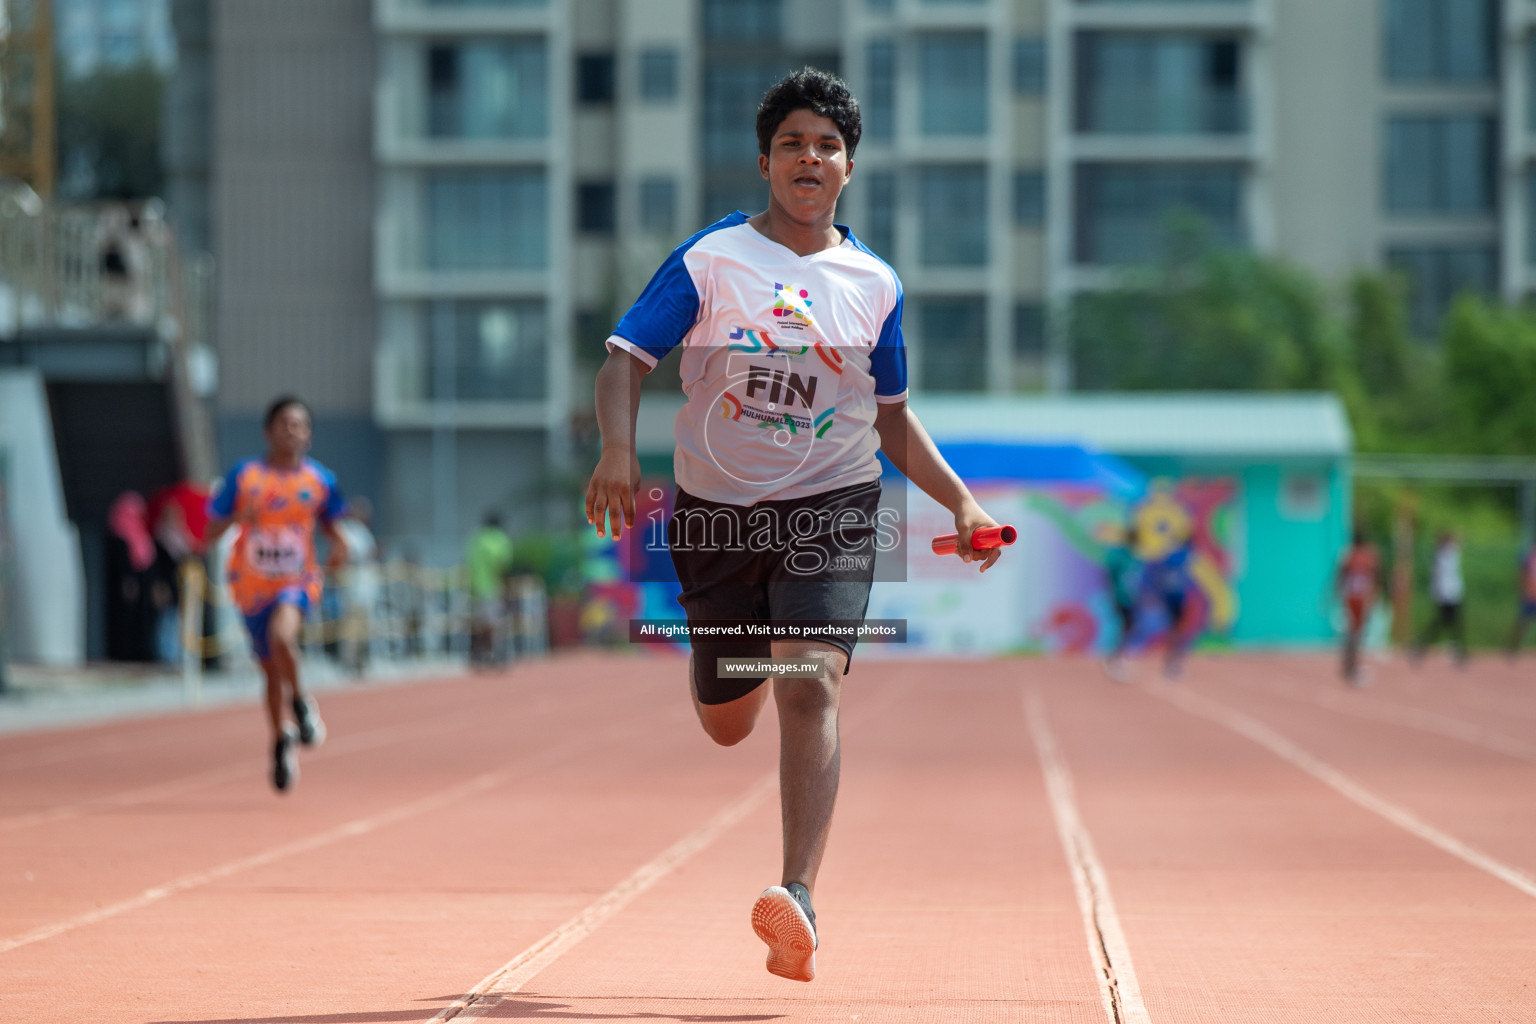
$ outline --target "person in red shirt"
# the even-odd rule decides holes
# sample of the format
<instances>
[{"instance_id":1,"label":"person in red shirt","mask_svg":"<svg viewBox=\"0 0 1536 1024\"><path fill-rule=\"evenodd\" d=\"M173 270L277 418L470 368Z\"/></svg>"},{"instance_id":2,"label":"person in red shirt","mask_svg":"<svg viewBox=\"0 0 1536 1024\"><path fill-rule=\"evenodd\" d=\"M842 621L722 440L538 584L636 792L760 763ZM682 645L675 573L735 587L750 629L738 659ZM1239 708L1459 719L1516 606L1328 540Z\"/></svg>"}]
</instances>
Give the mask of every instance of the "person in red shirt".
<instances>
[{"instance_id":1,"label":"person in red shirt","mask_svg":"<svg viewBox=\"0 0 1536 1024\"><path fill-rule=\"evenodd\" d=\"M1376 547L1366 541L1363 531L1357 528L1354 532L1352 543L1347 551L1338 571L1337 590L1343 602L1347 617L1347 629L1343 651L1343 673L1346 680L1353 685L1362 685L1359 664L1359 650L1364 628L1380 590L1380 560Z\"/></svg>"},{"instance_id":2,"label":"person in red shirt","mask_svg":"<svg viewBox=\"0 0 1536 1024\"><path fill-rule=\"evenodd\" d=\"M229 526L238 525L240 531L230 556L227 578L265 676L267 704L274 745L272 782L279 791L286 791L298 777L295 742L318 746L326 734L314 699L305 692L299 679L299 634L306 612L319 607L323 577L315 552L315 526L329 537L332 569L344 564L348 550L335 525L348 514L348 505L329 469L306 457L312 434L309 408L298 398L282 397L269 406L265 419L266 456L243 460L234 467L210 501L207 539L210 549ZM285 703L291 703L297 728L285 723Z\"/></svg>"}]
</instances>

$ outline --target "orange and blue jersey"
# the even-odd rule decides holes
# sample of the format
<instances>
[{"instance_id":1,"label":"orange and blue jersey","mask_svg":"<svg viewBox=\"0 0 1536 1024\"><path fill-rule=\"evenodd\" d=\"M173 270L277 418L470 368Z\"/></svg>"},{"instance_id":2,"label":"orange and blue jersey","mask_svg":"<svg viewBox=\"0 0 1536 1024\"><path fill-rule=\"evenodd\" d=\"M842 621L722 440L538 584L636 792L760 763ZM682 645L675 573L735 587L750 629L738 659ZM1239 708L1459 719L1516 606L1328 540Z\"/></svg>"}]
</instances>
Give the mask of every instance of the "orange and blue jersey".
<instances>
[{"instance_id":1,"label":"orange and blue jersey","mask_svg":"<svg viewBox=\"0 0 1536 1024\"><path fill-rule=\"evenodd\" d=\"M234 520L240 528L226 572L234 601L248 619L268 611L281 600L288 600L305 610L317 606L322 590L322 575L316 556L315 523L328 523L346 515L349 508L332 472L307 457L296 470L274 467L258 457L237 463L208 504L211 517Z\"/></svg>"}]
</instances>

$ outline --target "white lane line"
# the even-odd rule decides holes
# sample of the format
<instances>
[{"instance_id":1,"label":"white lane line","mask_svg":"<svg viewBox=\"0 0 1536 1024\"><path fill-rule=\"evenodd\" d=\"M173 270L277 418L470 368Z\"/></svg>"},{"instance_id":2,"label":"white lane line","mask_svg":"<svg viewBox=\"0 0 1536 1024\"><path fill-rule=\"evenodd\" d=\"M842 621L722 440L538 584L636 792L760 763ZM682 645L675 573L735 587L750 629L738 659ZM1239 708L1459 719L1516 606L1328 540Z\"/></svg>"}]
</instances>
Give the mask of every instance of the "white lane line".
<instances>
[{"instance_id":1,"label":"white lane line","mask_svg":"<svg viewBox=\"0 0 1536 1024\"><path fill-rule=\"evenodd\" d=\"M1536 880L1523 872L1488 855L1423 821L1407 811L1364 788L1340 771L1261 722L1214 700L1187 690L1147 687L1148 692L1178 706L1187 712L1223 725L1268 749L1284 760L1313 776L1352 801L1455 857L1494 876L1529 896L1536 897Z\"/></svg>"},{"instance_id":2,"label":"white lane line","mask_svg":"<svg viewBox=\"0 0 1536 1024\"><path fill-rule=\"evenodd\" d=\"M476 986L433 1016L427 1024L442 1024L451 1020L462 1023L479 1020L563 955L637 898L714 841L758 807L769 796L777 791L777 771L766 775L700 827L633 872L591 904L480 981Z\"/></svg>"},{"instance_id":3,"label":"white lane line","mask_svg":"<svg viewBox=\"0 0 1536 1024\"><path fill-rule=\"evenodd\" d=\"M203 886L246 870L263 866L288 857L320 848L340 840L366 834L379 828L446 805L488 789L505 781L512 774L509 770L484 774L426 798L403 805L381 814L353 821L313 836L219 866L205 872L190 874L145 891L135 896L53 924L44 926L0 942L0 954L28 945L156 903L178 893Z\"/></svg>"},{"instance_id":4,"label":"white lane line","mask_svg":"<svg viewBox=\"0 0 1536 1024\"><path fill-rule=\"evenodd\" d=\"M377 830L421 814L438 809L504 783L520 775L563 761L600 745L608 744L619 734L636 731L647 723L635 718L614 729L595 731L539 754L522 763L493 772L482 773L466 781L375 815L361 818L302 839L198 873L189 874L144 891L135 896L0 941L1 954L157 903L171 896L255 868Z\"/></svg>"},{"instance_id":5,"label":"white lane line","mask_svg":"<svg viewBox=\"0 0 1536 1024\"><path fill-rule=\"evenodd\" d=\"M1051 809L1070 868L1109 1024L1150 1024L1150 1018L1142 1000L1139 985L1125 935L1114 906L1107 877L1076 805L1072 780L1047 723L1038 687L1027 688L1023 703L1045 780Z\"/></svg>"},{"instance_id":6,"label":"white lane line","mask_svg":"<svg viewBox=\"0 0 1536 1024\"><path fill-rule=\"evenodd\" d=\"M260 776L271 762L252 759L207 770L183 777L30 813L0 818L0 834L72 819L90 811L131 805L174 797L222 783ZM464 715L447 715L424 724L386 727L368 732L334 738L317 750L303 752L303 763L310 763L369 750L399 740L417 740L427 730L447 724L456 724L464 720Z\"/></svg>"},{"instance_id":7,"label":"white lane line","mask_svg":"<svg viewBox=\"0 0 1536 1024\"><path fill-rule=\"evenodd\" d=\"M1240 684L1259 688L1265 692L1299 701L1305 700L1340 714L1412 728L1454 739L1523 760L1536 761L1536 746L1476 724L1428 710L1401 704L1382 698L1355 694L1360 700L1351 700L1348 695L1328 691L1298 692L1296 687L1277 688L1256 681L1239 679Z\"/></svg>"}]
</instances>

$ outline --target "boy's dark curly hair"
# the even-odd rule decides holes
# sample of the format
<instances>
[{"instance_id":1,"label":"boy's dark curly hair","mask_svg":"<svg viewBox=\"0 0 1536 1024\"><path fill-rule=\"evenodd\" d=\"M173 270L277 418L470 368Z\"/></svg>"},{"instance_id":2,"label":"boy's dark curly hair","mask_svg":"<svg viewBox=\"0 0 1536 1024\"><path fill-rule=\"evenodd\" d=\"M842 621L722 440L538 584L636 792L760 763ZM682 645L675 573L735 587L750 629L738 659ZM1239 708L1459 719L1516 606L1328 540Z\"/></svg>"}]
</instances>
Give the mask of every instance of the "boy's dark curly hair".
<instances>
[{"instance_id":1,"label":"boy's dark curly hair","mask_svg":"<svg viewBox=\"0 0 1536 1024\"><path fill-rule=\"evenodd\" d=\"M282 412L290 407L299 407L308 415L312 417L310 410L306 403L297 396L289 394L281 396L271 402L266 411L264 419L264 429L271 429L274 423Z\"/></svg>"},{"instance_id":2,"label":"boy's dark curly hair","mask_svg":"<svg viewBox=\"0 0 1536 1024\"><path fill-rule=\"evenodd\" d=\"M767 155L775 132L787 116L798 109L807 109L834 122L842 134L850 159L861 137L861 117L858 103L842 80L829 72L810 67L806 67L787 76L768 90L757 109L756 128L761 154Z\"/></svg>"}]
</instances>

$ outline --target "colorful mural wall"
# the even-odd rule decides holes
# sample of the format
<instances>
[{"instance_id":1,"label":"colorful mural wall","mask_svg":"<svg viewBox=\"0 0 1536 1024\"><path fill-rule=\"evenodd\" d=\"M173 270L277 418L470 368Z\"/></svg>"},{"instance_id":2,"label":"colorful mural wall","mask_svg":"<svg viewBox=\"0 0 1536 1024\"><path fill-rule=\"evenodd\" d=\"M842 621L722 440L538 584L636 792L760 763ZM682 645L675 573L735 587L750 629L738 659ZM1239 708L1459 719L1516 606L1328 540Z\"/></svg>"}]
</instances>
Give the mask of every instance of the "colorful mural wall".
<instances>
[{"instance_id":1,"label":"colorful mural wall","mask_svg":"<svg viewBox=\"0 0 1536 1024\"><path fill-rule=\"evenodd\" d=\"M928 538L954 530L951 514L916 490L909 490L908 577L905 583L876 583L868 617L908 619L910 641L904 648L868 649L867 656L1108 652L1119 637L1119 621L1104 564L1110 548L1123 536L1128 521L1136 523L1136 557L1149 564L1165 559L1187 538L1186 566L1190 583L1184 628L1197 631L1205 643L1220 642L1237 618L1234 541L1240 534L1236 482L1231 479L1189 479L1172 482L1154 481L1142 495L1122 496L1090 484L999 481L972 484L972 490L994 518L1017 526L1020 540L985 574L953 557L943 558L929 553ZM1131 649L1155 646L1165 637L1169 623L1163 603L1144 593Z\"/></svg>"}]
</instances>

